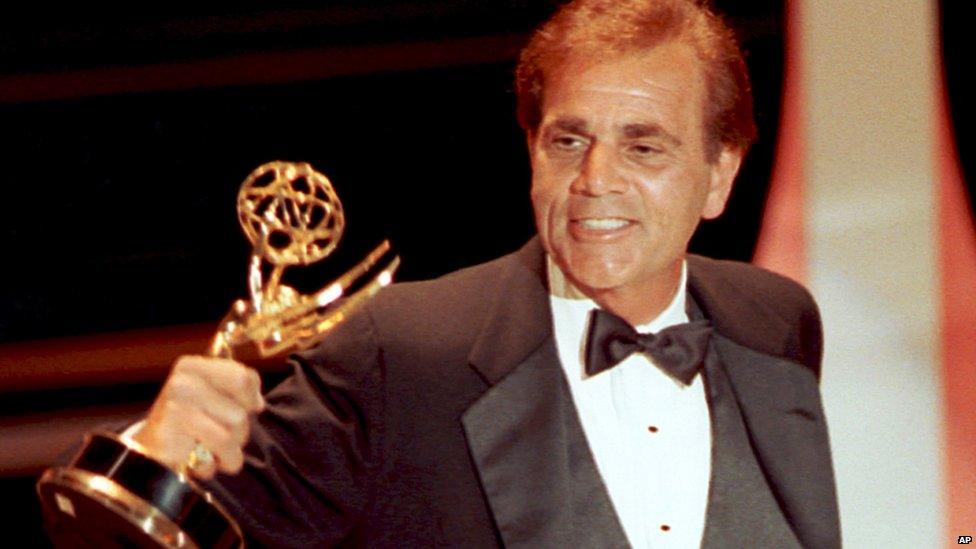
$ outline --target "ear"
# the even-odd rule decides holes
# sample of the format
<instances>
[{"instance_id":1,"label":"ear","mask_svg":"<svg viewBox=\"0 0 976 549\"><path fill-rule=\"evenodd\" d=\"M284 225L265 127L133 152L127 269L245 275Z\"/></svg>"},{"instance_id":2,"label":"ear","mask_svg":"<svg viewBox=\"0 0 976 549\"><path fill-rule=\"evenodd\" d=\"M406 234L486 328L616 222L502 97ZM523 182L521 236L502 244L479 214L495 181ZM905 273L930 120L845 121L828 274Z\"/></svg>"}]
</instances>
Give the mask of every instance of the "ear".
<instances>
[{"instance_id":1,"label":"ear","mask_svg":"<svg viewBox=\"0 0 976 549\"><path fill-rule=\"evenodd\" d=\"M724 210L745 151L740 149L724 146L718 158L710 167L710 176L709 187L702 213L702 219L713 219L719 216Z\"/></svg>"}]
</instances>

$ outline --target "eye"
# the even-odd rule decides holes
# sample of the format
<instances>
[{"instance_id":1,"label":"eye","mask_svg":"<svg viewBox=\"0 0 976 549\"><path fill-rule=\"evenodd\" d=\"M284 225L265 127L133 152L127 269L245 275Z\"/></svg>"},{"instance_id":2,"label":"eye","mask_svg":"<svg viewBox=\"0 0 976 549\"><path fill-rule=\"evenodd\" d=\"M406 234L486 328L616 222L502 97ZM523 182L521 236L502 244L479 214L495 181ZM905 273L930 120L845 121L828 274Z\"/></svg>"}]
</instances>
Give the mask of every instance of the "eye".
<instances>
[{"instance_id":1,"label":"eye","mask_svg":"<svg viewBox=\"0 0 976 549\"><path fill-rule=\"evenodd\" d=\"M549 143L552 148L558 151L567 152L574 152L582 150L586 148L587 144L586 140L578 136L572 135L556 135L551 138Z\"/></svg>"},{"instance_id":2,"label":"eye","mask_svg":"<svg viewBox=\"0 0 976 549\"><path fill-rule=\"evenodd\" d=\"M659 155L665 152L662 147L646 143L633 143L627 147L628 152L635 156L642 157L650 157Z\"/></svg>"}]
</instances>

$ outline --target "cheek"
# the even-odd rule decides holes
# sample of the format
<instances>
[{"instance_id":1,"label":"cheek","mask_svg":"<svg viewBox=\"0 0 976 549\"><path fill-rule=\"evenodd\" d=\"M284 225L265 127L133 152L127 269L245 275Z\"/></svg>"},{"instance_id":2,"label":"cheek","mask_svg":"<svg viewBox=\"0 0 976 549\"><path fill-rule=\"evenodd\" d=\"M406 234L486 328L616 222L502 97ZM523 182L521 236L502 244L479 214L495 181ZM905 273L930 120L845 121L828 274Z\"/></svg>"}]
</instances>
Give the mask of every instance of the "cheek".
<instances>
[{"instance_id":1,"label":"cheek","mask_svg":"<svg viewBox=\"0 0 976 549\"><path fill-rule=\"evenodd\" d=\"M538 181L534 180L533 181L530 192L530 196L534 211L537 219L544 217L544 213L548 208L548 199L544 190L540 185Z\"/></svg>"},{"instance_id":2,"label":"cheek","mask_svg":"<svg viewBox=\"0 0 976 549\"><path fill-rule=\"evenodd\" d=\"M550 217L558 207L559 199L559 194L558 187L554 184L552 179L537 173L533 179L530 194L531 200L538 219L542 219Z\"/></svg>"},{"instance_id":3,"label":"cheek","mask_svg":"<svg viewBox=\"0 0 976 549\"><path fill-rule=\"evenodd\" d=\"M530 195L536 222L537 230L544 239L545 239L549 231L550 221L552 215L553 203L553 198L549 188L541 181L534 179L531 188Z\"/></svg>"},{"instance_id":4,"label":"cheek","mask_svg":"<svg viewBox=\"0 0 976 549\"><path fill-rule=\"evenodd\" d=\"M665 231L671 230L683 233L686 225L696 225L702 213L707 195L706 183L687 174L674 174L670 177L656 178L652 181L641 182L640 197L646 221L649 225Z\"/></svg>"}]
</instances>

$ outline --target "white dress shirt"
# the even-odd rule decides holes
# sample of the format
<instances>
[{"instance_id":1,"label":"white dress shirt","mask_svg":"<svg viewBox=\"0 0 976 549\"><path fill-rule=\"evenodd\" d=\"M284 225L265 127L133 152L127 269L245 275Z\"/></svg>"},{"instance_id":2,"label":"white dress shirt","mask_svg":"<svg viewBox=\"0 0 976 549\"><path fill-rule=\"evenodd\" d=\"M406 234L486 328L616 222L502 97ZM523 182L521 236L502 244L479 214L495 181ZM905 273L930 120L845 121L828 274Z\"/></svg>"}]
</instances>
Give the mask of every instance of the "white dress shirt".
<instances>
[{"instance_id":1,"label":"white dress shirt","mask_svg":"<svg viewBox=\"0 0 976 549\"><path fill-rule=\"evenodd\" d=\"M699 548L704 530L711 465L711 434L709 413L701 373L687 387L661 371L646 355L634 353L616 366L594 376L585 374L584 349L590 311L598 306L573 286L551 259L547 260L555 339L560 360L591 451L628 540L634 548ZM680 284L669 306L650 323L636 327L638 332L649 333L688 321L685 309L687 269L683 264Z\"/></svg>"}]
</instances>

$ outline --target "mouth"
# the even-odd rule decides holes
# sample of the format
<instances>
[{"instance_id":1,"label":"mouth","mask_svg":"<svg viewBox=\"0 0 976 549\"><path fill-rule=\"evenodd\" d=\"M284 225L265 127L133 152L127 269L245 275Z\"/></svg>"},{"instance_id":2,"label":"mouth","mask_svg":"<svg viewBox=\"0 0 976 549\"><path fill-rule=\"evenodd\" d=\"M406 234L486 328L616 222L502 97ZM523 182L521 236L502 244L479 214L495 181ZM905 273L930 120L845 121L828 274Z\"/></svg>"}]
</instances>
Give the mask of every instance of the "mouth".
<instances>
[{"instance_id":1,"label":"mouth","mask_svg":"<svg viewBox=\"0 0 976 549\"><path fill-rule=\"evenodd\" d=\"M616 237L626 232L637 224L634 220L616 217L585 217L585 218L570 219L570 231L575 238L582 239L590 239L594 238L602 240Z\"/></svg>"},{"instance_id":2,"label":"mouth","mask_svg":"<svg viewBox=\"0 0 976 549\"><path fill-rule=\"evenodd\" d=\"M611 217L605 218L583 218L572 221L581 225L584 229L591 230L614 230L622 228L633 222L626 219Z\"/></svg>"}]
</instances>

